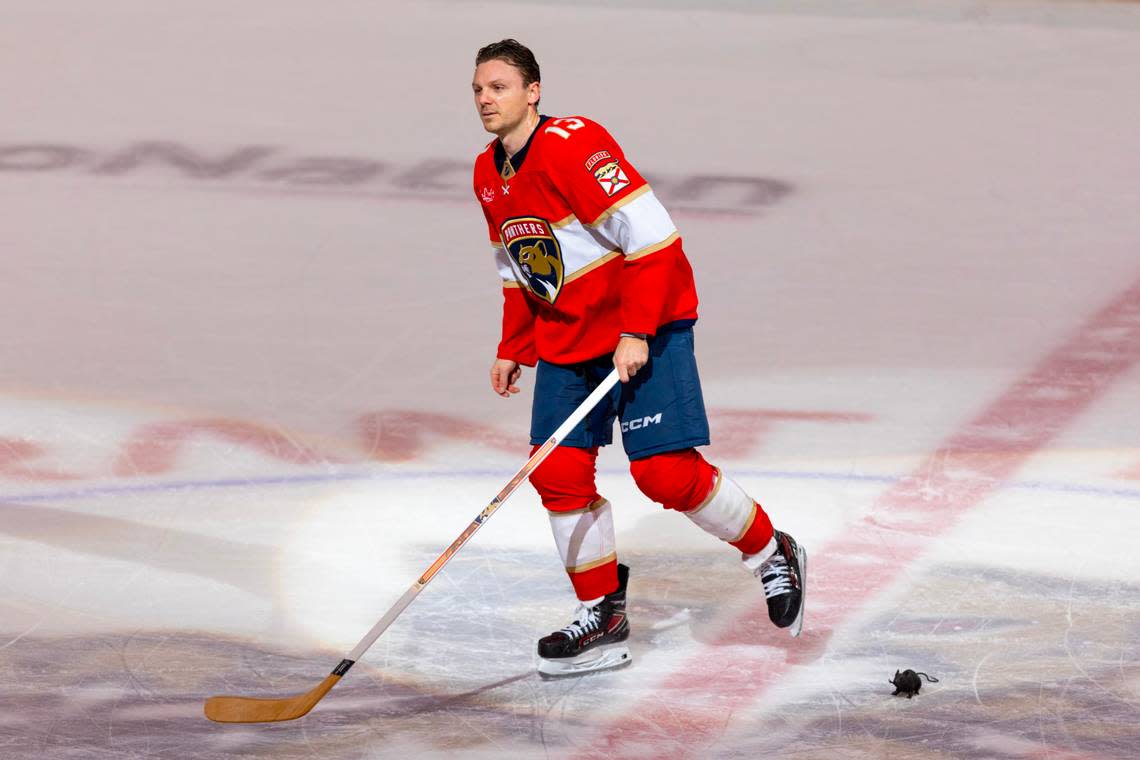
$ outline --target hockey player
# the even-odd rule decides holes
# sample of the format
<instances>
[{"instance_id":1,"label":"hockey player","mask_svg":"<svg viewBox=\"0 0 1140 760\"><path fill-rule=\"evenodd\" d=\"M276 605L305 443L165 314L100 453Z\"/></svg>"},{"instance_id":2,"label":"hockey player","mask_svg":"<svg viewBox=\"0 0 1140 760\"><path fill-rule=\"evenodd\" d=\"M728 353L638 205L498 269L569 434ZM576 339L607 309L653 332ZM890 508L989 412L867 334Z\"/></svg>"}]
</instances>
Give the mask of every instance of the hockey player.
<instances>
[{"instance_id":1,"label":"hockey player","mask_svg":"<svg viewBox=\"0 0 1140 760\"><path fill-rule=\"evenodd\" d=\"M486 217L492 248L503 286L502 336L490 374L492 390L506 398L518 392L522 365L537 366L530 435L532 445L539 446L615 366L622 382L530 477L549 516L558 550L580 603L574 621L538 642L539 671L549 676L581 673L630 663L625 593L630 568L618 563L610 503L595 490L597 448L610 443L616 418L635 483L648 498L685 516L741 553L745 567L762 581L772 622L798 636L802 625L806 554L792 537L774 529L765 511L727 474L707 462L695 448L711 442L692 342L698 302L692 271L673 221L607 130L582 116L554 117L539 115L540 71L531 50L511 38L478 50L473 85L474 102L485 130L497 136L475 160L474 191Z\"/></svg>"}]
</instances>

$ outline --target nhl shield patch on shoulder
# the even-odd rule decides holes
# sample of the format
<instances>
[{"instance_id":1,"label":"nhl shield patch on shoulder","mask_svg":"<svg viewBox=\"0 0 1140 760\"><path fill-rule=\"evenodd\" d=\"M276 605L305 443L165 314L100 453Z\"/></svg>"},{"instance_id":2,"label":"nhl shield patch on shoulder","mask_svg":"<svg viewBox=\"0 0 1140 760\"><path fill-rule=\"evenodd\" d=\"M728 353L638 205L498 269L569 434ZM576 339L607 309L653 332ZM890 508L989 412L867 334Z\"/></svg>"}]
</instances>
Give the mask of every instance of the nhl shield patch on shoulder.
<instances>
[{"instance_id":1,"label":"nhl shield patch on shoulder","mask_svg":"<svg viewBox=\"0 0 1140 760\"><path fill-rule=\"evenodd\" d=\"M594 177L608 196L613 196L629 185L630 181L622 169L618 161L614 159L605 163L594 171Z\"/></svg>"},{"instance_id":2,"label":"nhl shield patch on shoulder","mask_svg":"<svg viewBox=\"0 0 1140 760\"><path fill-rule=\"evenodd\" d=\"M548 221L537 217L517 217L505 220L501 226L501 238L517 280L538 299L553 305L559 294L564 281L564 267L560 246Z\"/></svg>"}]
</instances>

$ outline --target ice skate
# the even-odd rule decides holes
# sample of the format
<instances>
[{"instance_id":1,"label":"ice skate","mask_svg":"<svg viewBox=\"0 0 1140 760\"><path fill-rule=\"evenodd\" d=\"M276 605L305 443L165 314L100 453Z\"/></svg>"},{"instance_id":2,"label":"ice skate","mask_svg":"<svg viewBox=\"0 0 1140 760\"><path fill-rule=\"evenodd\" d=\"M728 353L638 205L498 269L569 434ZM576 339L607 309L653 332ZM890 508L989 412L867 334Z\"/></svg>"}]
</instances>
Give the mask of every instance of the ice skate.
<instances>
[{"instance_id":1,"label":"ice skate","mask_svg":"<svg viewBox=\"0 0 1140 760\"><path fill-rule=\"evenodd\" d=\"M572 676L622 666L633 662L628 648L622 643L628 638L630 630L625 610L626 601L625 597L629 571L627 566L618 564L619 588L592 606L579 604L576 620L560 630L540 639L538 643L539 673L545 677Z\"/></svg>"},{"instance_id":2,"label":"ice skate","mask_svg":"<svg viewBox=\"0 0 1140 760\"><path fill-rule=\"evenodd\" d=\"M773 540L776 544L776 551L766 559L759 561L759 555L746 555L742 558L746 566L763 582L770 619L777 627L788 628L793 637L798 636L802 630L805 596L807 562L805 550L788 534L775 531Z\"/></svg>"}]
</instances>

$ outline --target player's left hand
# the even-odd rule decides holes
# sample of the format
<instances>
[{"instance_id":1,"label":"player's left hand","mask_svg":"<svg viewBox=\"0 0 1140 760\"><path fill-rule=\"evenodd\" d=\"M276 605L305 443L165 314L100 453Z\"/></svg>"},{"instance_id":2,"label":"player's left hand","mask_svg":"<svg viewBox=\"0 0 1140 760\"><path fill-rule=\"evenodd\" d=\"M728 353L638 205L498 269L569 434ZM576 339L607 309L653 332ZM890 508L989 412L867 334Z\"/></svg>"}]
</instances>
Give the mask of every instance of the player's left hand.
<instances>
[{"instance_id":1,"label":"player's left hand","mask_svg":"<svg viewBox=\"0 0 1140 760\"><path fill-rule=\"evenodd\" d=\"M626 383L642 368L648 363L649 356L648 341L641 338L626 336L620 339L613 357L614 366L618 371L621 382Z\"/></svg>"}]
</instances>

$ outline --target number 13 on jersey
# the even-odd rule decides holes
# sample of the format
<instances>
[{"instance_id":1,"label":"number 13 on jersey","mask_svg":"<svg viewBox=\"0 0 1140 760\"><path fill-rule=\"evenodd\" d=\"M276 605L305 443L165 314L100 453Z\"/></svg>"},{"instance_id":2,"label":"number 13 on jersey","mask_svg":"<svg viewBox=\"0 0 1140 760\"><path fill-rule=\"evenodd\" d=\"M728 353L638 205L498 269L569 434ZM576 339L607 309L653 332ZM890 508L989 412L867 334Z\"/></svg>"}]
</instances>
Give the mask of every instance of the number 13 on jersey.
<instances>
[{"instance_id":1,"label":"number 13 on jersey","mask_svg":"<svg viewBox=\"0 0 1140 760\"><path fill-rule=\"evenodd\" d=\"M577 118L569 117L567 118L560 118L552 120L551 125L546 127L544 131L558 136L564 139L569 139L571 136L571 132L580 129L585 126L584 122Z\"/></svg>"}]
</instances>

